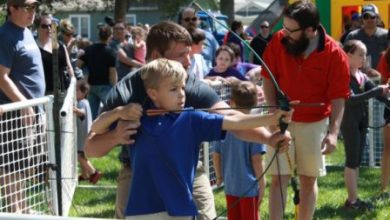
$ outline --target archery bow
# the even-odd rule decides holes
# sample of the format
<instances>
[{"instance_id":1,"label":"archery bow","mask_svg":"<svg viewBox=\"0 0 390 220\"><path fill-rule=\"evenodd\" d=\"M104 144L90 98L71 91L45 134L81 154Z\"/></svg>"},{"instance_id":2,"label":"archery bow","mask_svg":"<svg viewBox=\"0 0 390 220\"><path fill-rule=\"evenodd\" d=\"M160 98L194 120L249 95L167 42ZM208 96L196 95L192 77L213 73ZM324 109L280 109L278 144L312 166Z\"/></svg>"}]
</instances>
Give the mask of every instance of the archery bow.
<instances>
[{"instance_id":1,"label":"archery bow","mask_svg":"<svg viewBox=\"0 0 390 220\"><path fill-rule=\"evenodd\" d=\"M284 94L276 80L273 74L267 65L264 61L251 46L236 33L205 10L197 3L193 0L192 4L199 9L205 12L209 16L216 22L225 28L230 31L230 33L237 37L260 61L262 65L262 68L264 68L268 74L276 90L276 97L279 108L285 111L290 111L290 101L288 97ZM295 171L292 174L292 182L295 184L292 184L294 192L298 193L298 194L294 195L297 199L295 200L299 202L299 197L298 182L295 180L293 180L295 178L294 175ZM288 123L284 122L282 116L279 120L280 133L284 134L288 127ZM276 157L277 163L278 161L277 153L278 155L281 144L280 142L276 147L275 154L272 158ZM283 213L284 211L284 202L283 198L282 189L281 190L282 201ZM257 180L256 178L256 184L263 176L262 174ZM289 162L290 160L288 153L286 155ZM240 196L238 200L239 200L246 195L242 195L244 196ZM292 169L290 161L289 165L291 170ZM216 219L221 216L219 215L213 219ZM232 205L237 205L235 201ZM272 159L269 164L270 164L274 161ZM226 211L231 208L233 207L228 207ZM297 211L295 217L297 219ZM296 205L296 211L297 209L297 203ZM279 165L278 168L279 171ZM280 173L279 176L280 178Z\"/></svg>"}]
</instances>

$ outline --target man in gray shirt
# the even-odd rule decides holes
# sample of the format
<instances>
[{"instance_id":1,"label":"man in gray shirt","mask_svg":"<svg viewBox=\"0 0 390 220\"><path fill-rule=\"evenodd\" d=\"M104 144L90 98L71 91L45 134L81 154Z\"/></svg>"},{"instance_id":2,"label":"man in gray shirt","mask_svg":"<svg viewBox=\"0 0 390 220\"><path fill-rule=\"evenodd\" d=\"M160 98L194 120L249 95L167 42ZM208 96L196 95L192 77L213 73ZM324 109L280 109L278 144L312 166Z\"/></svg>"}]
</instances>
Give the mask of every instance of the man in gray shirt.
<instances>
[{"instance_id":1,"label":"man in gray shirt","mask_svg":"<svg viewBox=\"0 0 390 220\"><path fill-rule=\"evenodd\" d=\"M384 29L377 26L378 20L378 11L377 7L373 4L370 4L363 6L362 11L363 26L359 29L353 31L348 34L345 41L346 42L353 39L360 40L366 45L367 49L367 58L369 67L376 69L377 67L381 53L387 48L387 38L388 30Z\"/></svg>"}]
</instances>

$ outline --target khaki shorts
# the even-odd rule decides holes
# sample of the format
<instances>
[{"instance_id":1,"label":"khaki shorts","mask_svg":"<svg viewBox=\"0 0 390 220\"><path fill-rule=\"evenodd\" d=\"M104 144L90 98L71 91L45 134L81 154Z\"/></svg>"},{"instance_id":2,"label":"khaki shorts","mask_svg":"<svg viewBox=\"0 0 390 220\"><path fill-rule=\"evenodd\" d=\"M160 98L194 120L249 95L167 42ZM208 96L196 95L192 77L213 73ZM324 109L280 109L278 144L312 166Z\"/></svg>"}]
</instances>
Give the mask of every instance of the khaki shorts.
<instances>
[{"instance_id":1,"label":"khaki shorts","mask_svg":"<svg viewBox=\"0 0 390 220\"><path fill-rule=\"evenodd\" d=\"M128 216L127 215L126 220L191 220L194 218L185 216L184 217L176 216L169 216L167 212L158 212L160 213L149 214L132 216Z\"/></svg>"},{"instance_id":2,"label":"khaki shorts","mask_svg":"<svg viewBox=\"0 0 390 220\"><path fill-rule=\"evenodd\" d=\"M291 175L294 168L296 168L298 175L302 175L314 177L322 176L326 175L325 163L325 159L321 152L321 144L327 133L328 124L328 120L327 118L320 121L309 123L303 123L293 122L288 125L288 130L291 134L292 140L292 144L287 153L282 153L278 154L278 163L276 159L273 162L267 174L276 175L280 174L283 175ZM269 147L267 153L267 165L275 153L274 148ZM291 168L290 166L287 158L289 158L291 163ZM279 170L277 165L279 164Z\"/></svg>"}]
</instances>

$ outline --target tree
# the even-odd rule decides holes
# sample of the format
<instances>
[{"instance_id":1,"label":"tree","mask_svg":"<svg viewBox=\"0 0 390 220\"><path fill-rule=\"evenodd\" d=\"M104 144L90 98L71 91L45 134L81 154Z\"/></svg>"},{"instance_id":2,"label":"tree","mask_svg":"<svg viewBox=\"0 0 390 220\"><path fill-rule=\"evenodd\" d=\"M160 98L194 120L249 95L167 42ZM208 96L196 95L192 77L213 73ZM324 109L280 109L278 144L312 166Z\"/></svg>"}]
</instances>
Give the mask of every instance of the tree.
<instances>
[{"instance_id":1,"label":"tree","mask_svg":"<svg viewBox=\"0 0 390 220\"><path fill-rule=\"evenodd\" d=\"M129 1L127 0L115 0L114 15L114 20L117 21L126 21L126 14L128 10Z\"/></svg>"},{"instance_id":2,"label":"tree","mask_svg":"<svg viewBox=\"0 0 390 220\"><path fill-rule=\"evenodd\" d=\"M228 17L228 23L230 24L234 19L234 0L220 0L220 5L221 13L227 15Z\"/></svg>"}]
</instances>

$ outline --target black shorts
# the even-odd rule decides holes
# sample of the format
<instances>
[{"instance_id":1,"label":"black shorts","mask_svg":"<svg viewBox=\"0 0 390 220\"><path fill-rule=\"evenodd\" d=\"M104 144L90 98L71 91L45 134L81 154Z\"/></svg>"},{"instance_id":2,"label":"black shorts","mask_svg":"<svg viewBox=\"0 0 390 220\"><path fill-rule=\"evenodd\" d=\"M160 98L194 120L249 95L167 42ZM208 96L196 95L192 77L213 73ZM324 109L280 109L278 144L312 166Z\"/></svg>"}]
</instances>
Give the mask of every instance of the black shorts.
<instances>
[{"instance_id":1,"label":"black shorts","mask_svg":"<svg viewBox=\"0 0 390 220\"><path fill-rule=\"evenodd\" d=\"M386 125L390 124L390 108L389 110L386 106L384 109L384 115L383 115L385 122Z\"/></svg>"}]
</instances>

